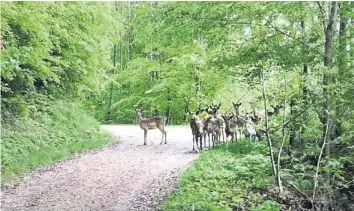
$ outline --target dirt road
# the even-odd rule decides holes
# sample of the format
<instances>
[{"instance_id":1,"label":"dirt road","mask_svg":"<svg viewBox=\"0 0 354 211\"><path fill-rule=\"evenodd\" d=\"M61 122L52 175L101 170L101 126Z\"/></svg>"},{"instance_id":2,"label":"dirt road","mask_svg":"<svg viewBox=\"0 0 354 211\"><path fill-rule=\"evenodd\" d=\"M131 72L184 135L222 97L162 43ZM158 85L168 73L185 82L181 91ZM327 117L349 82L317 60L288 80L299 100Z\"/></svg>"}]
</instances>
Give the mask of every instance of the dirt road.
<instances>
[{"instance_id":1,"label":"dirt road","mask_svg":"<svg viewBox=\"0 0 354 211\"><path fill-rule=\"evenodd\" d=\"M167 193L171 191L176 182L178 176L197 155L190 150L192 145L189 127L167 127L167 144L160 145L161 134L158 130L148 131L148 146L143 146L143 131L137 126L102 126L102 128L109 131L113 134L120 137L120 141L101 150L80 155L58 163L52 166L39 169L16 181L3 187L2 194L2 210L34 210L38 211L59 210L115 210L119 211L134 210L158 210L162 202L166 199Z\"/></svg>"}]
</instances>

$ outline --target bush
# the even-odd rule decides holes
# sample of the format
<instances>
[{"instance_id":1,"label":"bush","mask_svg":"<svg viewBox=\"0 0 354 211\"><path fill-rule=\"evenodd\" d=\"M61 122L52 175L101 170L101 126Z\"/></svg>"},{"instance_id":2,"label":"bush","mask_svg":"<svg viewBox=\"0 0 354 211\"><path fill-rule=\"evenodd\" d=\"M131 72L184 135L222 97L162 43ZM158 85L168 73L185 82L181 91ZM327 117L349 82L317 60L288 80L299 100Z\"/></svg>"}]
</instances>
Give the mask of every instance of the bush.
<instances>
[{"instance_id":1,"label":"bush","mask_svg":"<svg viewBox=\"0 0 354 211\"><path fill-rule=\"evenodd\" d=\"M1 150L1 155L2 161L1 165L2 175L2 180L6 182L15 176L19 174L25 173L33 169L43 165L52 163L57 160L62 159L74 153L90 149L99 148L112 141L111 137L107 134L100 131L99 123L81 110L77 104L71 103L67 103L60 101L48 106L45 112L38 113L34 116L20 117L8 121L4 121L1 130L2 135Z\"/></svg>"},{"instance_id":2,"label":"bush","mask_svg":"<svg viewBox=\"0 0 354 211\"><path fill-rule=\"evenodd\" d=\"M233 210L237 208L244 210L259 210L261 206L273 207L273 205L264 202L262 194L266 189L273 184L273 178L271 177L269 157L264 154L266 150L266 145L262 143L253 144L247 141L242 141L234 145L221 145L213 150L202 152L198 160L182 174L178 191L170 196L163 209L166 210L214 210Z\"/></svg>"}]
</instances>

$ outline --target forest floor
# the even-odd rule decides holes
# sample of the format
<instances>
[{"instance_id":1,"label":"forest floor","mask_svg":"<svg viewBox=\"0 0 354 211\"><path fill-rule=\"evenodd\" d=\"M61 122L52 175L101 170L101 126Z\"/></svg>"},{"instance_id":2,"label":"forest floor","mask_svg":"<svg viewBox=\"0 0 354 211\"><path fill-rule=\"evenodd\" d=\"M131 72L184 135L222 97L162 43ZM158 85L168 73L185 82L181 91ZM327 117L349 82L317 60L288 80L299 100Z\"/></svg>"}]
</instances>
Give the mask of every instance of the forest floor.
<instances>
[{"instance_id":1,"label":"forest floor","mask_svg":"<svg viewBox=\"0 0 354 211\"><path fill-rule=\"evenodd\" d=\"M2 193L1 206L2 210L44 210L117 210L121 211L130 210L158 210L171 191L175 188L178 181L178 177L182 170L186 168L190 162L197 158L197 154L191 150L192 144L190 130L188 126L173 126L167 127L167 144L160 145L161 135L160 131L156 130L148 131L148 145L143 147L143 131L137 126L106 126L101 127L110 132L115 136L119 136L120 140L100 150L92 151L74 156L69 159L62 161L50 166L43 167L33 171L27 175L14 180L2 186Z\"/></svg>"}]
</instances>

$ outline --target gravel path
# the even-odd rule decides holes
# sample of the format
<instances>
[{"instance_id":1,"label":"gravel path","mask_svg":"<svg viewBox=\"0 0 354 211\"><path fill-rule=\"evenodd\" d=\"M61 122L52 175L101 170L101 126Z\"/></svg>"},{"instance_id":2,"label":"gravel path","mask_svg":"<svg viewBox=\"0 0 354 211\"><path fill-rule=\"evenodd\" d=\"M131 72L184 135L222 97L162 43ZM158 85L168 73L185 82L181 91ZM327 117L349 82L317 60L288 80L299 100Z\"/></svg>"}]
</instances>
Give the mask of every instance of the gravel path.
<instances>
[{"instance_id":1,"label":"gravel path","mask_svg":"<svg viewBox=\"0 0 354 211\"><path fill-rule=\"evenodd\" d=\"M186 126L176 127L167 127L167 144L160 145L161 133L157 130L148 131L148 145L143 147L143 131L137 126L101 126L113 134L120 137L120 141L108 146L101 150L79 155L51 166L38 169L25 176L2 187L1 210L34 210L38 211L59 210L114 210L118 211L135 210L143 211L152 210L158 210L168 194L173 188L177 181L178 176L197 155L191 151L192 144L190 128Z\"/></svg>"}]
</instances>

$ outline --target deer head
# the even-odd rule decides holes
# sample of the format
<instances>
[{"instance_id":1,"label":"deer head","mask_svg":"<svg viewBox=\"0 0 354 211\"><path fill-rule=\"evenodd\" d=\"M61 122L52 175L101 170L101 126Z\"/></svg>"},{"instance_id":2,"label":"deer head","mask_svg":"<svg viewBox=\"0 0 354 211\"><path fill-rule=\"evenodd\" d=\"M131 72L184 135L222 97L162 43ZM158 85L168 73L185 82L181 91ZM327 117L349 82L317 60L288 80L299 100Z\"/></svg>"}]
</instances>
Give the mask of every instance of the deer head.
<instances>
[{"instance_id":1,"label":"deer head","mask_svg":"<svg viewBox=\"0 0 354 211\"><path fill-rule=\"evenodd\" d=\"M232 102L234 108L236 112L236 115L239 115L239 109L242 104L243 103L236 103Z\"/></svg>"},{"instance_id":2,"label":"deer head","mask_svg":"<svg viewBox=\"0 0 354 211\"><path fill-rule=\"evenodd\" d=\"M142 118L143 109L135 109L136 113L136 115L140 118Z\"/></svg>"}]
</instances>

